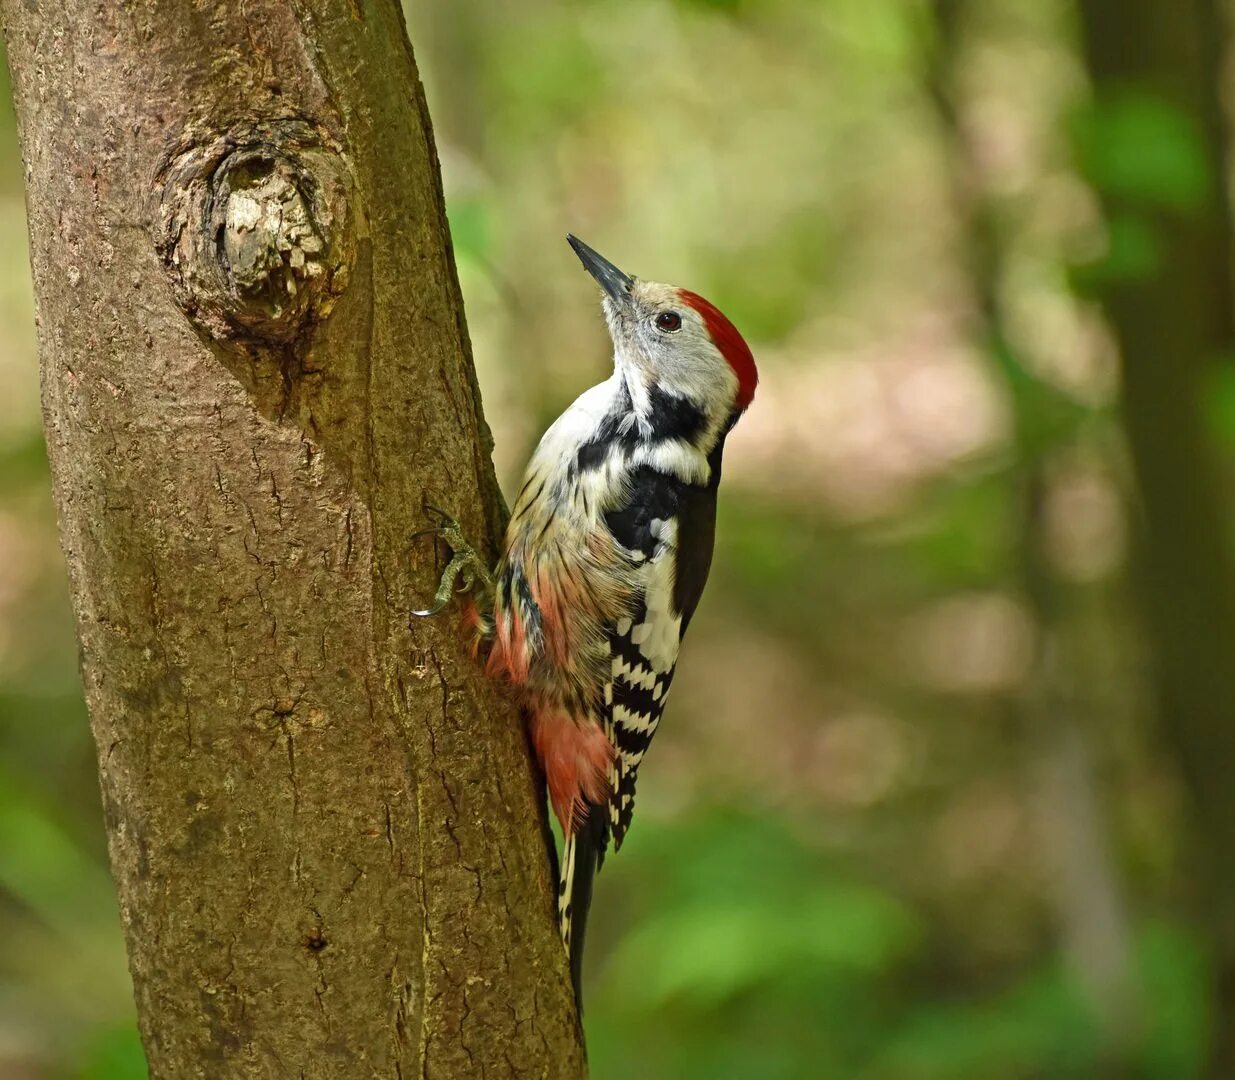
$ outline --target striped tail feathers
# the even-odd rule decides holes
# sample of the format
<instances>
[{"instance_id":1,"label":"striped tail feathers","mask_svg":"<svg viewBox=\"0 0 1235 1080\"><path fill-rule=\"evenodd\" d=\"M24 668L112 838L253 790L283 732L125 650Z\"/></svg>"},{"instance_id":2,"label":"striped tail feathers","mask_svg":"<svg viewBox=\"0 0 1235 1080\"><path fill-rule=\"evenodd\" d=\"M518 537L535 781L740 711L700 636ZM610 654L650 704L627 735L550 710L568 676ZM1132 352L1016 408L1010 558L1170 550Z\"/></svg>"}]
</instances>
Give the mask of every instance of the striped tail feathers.
<instances>
[{"instance_id":1,"label":"striped tail feathers","mask_svg":"<svg viewBox=\"0 0 1235 1080\"><path fill-rule=\"evenodd\" d=\"M571 974L577 1008L581 1017L583 1012L582 989L582 966L588 915L592 900L595 877L603 862L609 839L608 811L604 803L590 805L574 829L567 834L562 857L558 912L561 935L569 956Z\"/></svg>"},{"instance_id":2,"label":"striped tail feathers","mask_svg":"<svg viewBox=\"0 0 1235 1080\"><path fill-rule=\"evenodd\" d=\"M532 743L545 776L550 801L565 838L561 861L558 910L561 935L569 955L576 1000L581 1012L581 972L586 921L592 897L594 879L604 857L610 836L608 806L612 793L611 779L615 774L616 749L603 728L589 716L577 718L561 708L545 707L535 710L528 721Z\"/></svg>"}]
</instances>

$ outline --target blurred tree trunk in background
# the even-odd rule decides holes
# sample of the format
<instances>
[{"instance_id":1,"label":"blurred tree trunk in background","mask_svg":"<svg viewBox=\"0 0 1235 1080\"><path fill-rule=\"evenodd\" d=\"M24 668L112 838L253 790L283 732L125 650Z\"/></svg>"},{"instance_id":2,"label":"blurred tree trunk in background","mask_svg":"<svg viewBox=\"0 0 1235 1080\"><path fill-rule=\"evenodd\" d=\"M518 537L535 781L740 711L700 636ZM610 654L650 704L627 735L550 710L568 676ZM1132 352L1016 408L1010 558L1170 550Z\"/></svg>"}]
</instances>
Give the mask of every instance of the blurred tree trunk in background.
<instances>
[{"instance_id":1,"label":"blurred tree trunk in background","mask_svg":"<svg viewBox=\"0 0 1235 1080\"><path fill-rule=\"evenodd\" d=\"M412 543L426 492L491 549L503 518L473 375L426 106L396 0L220 0L207 6L162 0L52 7L2 0L24 154L48 442L82 649L82 669L144 1043L153 1076L580 1076L580 1038L554 921L539 794L516 713L493 696L470 661L454 617L409 627L407 612L431 595L437 575L431 542Z\"/></svg>"},{"instance_id":2,"label":"blurred tree trunk in background","mask_svg":"<svg viewBox=\"0 0 1235 1080\"><path fill-rule=\"evenodd\" d=\"M1083 0L1081 7L1085 49L1094 87L1094 105L1078 129L1079 160L1103 202L1110 238L1108 258L1091 272L1121 350L1124 417L1142 503L1141 580L1161 699L1162 729L1190 793L1190 869L1218 964L1216 1076L1235 1076L1235 747L1235 598L1226 502L1205 396L1234 346L1225 124L1220 105L1220 72L1226 32L1213 0L1166 4L1156 0Z\"/></svg>"},{"instance_id":3,"label":"blurred tree trunk in background","mask_svg":"<svg viewBox=\"0 0 1235 1080\"><path fill-rule=\"evenodd\" d=\"M1015 689L1006 705L1018 718L1033 780L1041 789L1038 810L1060 936L1077 981L1098 1024L1105 1064L1118 1076L1131 1060L1138 1008L1133 982L1131 938L1122 886L1092 772L1089 738L1074 688L1085 674L1076 670L1078 658L1060 645L1067 632L1067 583L1061 582L1047 558L1044 511L1050 457L1064 453L1076 437L1078 409L1025 368L1009 335L999 293L1005 274L1005 238L999 226L999 208L985 189L979 157L964 123L962 56L980 22L982 0L934 0L935 41L927 71L928 90L940 119L951 195L974 300L971 335L1005 377L1006 396L1011 403L1014 452L1009 488L1010 534L1019 540L1011 576L1035 622L1034 660L1024 686Z\"/></svg>"}]
</instances>

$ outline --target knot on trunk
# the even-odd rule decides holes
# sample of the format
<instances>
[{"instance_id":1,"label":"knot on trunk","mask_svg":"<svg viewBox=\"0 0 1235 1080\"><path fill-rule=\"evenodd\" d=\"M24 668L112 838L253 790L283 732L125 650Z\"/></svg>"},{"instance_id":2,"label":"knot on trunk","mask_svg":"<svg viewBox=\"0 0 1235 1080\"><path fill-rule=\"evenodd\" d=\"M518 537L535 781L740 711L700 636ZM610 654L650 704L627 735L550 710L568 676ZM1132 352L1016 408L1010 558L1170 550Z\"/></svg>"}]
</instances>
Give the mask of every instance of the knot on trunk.
<instances>
[{"instance_id":1,"label":"knot on trunk","mask_svg":"<svg viewBox=\"0 0 1235 1080\"><path fill-rule=\"evenodd\" d=\"M301 120L282 120L250 125L215 135L189 131L161 162L156 177L155 244L181 308L210 336L219 340L241 338L278 344L293 343L325 318L345 288L353 250L350 170L339 148L331 146L316 127Z\"/></svg>"}]
</instances>

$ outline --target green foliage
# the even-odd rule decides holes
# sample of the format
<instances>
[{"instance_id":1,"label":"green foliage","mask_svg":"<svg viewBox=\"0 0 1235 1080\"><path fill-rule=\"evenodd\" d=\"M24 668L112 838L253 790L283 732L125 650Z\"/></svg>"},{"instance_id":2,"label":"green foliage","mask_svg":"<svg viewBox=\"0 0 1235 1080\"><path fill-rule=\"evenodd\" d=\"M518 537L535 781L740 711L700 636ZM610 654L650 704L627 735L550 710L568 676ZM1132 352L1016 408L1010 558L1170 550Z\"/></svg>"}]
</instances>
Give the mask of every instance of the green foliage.
<instances>
[{"instance_id":1,"label":"green foliage","mask_svg":"<svg viewBox=\"0 0 1235 1080\"><path fill-rule=\"evenodd\" d=\"M1006 469L987 471L962 483L948 482L939 484L905 521L903 528L896 537L898 557L910 563L918 570L924 591L941 592L949 589L994 587L1006 579L1012 570L1012 521L1010 516Z\"/></svg>"},{"instance_id":2,"label":"green foliage","mask_svg":"<svg viewBox=\"0 0 1235 1080\"><path fill-rule=\"evenodd\" d=\"M858 62L901 74L914 71L923 45L920 5L912 0L888 0L882 3L870 3L865 0L829 0L816 8L824 21L827 33L835 35L845 43L846 51Z\"/></svg>"},{"instance_id":3,"label":"green foliage","mask_svg":"<svg viewBox=\"0 0 1235 1080\"><path fill-rule=\"evenodd\" d=\"M98 1034L86 1048L80 1068L73 1072L71 1080L146 1080L148 1073L144 1054L137 1030L132 1026L107 1029Z\"/></svg>"},{"instance_id":4,"label":"green foliage","mask_svg":"<svg viewBox=\"0 0 1235 1080\"><path fill-rule=\"evenodd\" d=\"M0 886L35 912L43 921L73 934L80 907L86 900L89 908L110 905L112 893L111 881L36 804L29 792L23 791L14 778L1 776L11 795L0 804Z\"/></svg>"},{"instance_id":5,"label":"green foliage","mask_svg":"<svg viewBox=\"0 0 1235 1080\"><path fill-rule=\"evenodd\" d=\"M920 931L913 914L887 893L832 874L817 856L771 822L720 814L690 830L672 829L659 840L660 853L643 856L657 861L657 884L677 899L672 905L654 908L614 953L605 978L617 986L639 986L639 1008L655 1010L671 1006L705 1012L747 994L758 993L781 982L788 971L807 981L832 984L839 990L853 980L865 980L889 968L911 951Z\"/></svg>"},{"instance_id":6,"label":"green foliage","mask_svg":"<svg viewBox=\"0 0 1235 1080\"><path fill-rule=\"evenodd\" d=\"M1106 223L1107 237L1105 249L1100 257L1086 262L1077 262L1070 269L1071 284L1079 296L1100 296L1109 286L1149 281L1162 270L1161 247L1155 224L1144 215L1134 212L1119 212L1109 215Z\"/></svg>"},{"instance_id":7,"label":"green foliage","mask_svg":"<svg viewBox=\"0 0 1235 1080\"><path fill-rule=\"evenodd\" d=\"M1209 996L1211 973L1202 945L1195 934L1182 926L1159 920L1147 923L1142 932L1137 955L1145 1020L1144 1037L1140 1048L1143 1074L1148 1080L1197 1080L1205 1074L1206 1054L1212 1037L1213 1019Z\"/></svg>"},{"instance_id":8,"label":"green foliage","mask_svg":"<svg viewBox=\"0 0 1235 1080\"><path fill-rule=\"evenodd\" d=\"M699 283L710 298L743 328L744 333L754 341L775 342L784 339L802 320L818 297L820 289L830 286L832 275L838 272L835 257L837 238L833 235L836 224L821 216L802 214L781 233L768 236L763 244L756 243L739 253L720 248L708 256L709 280ZM754 277L745 271L752 263L763 268Z\"/></svg>"},{"instance_id":9,"label":"green foliage","mask_svg":"<svg viewBox=\"0 0 1235 1080\"><path fill-rule=\"evenodd\" d=\"M647 906L634 933L623 940L597 979L589 1025L596 1076L791 1077L859 1061L877 1030L879 980L908 962L917 951L922 929L917 915L884 890L862 882L796 837L787 821L716 811L655 832L623 854L622 874L657 883L657 901ZM622 1032L640 1031L639 1043L622 1045Z\"/></svg>"},{"instance_id":10,"label":"green foliage","mask_svg":"<svg viewBox=\"0 0 1235 1080\"><path fill-rule=\"evenodd\" d=\"M48 464L45 444L40 434L34 433L16 443L0 444L0 491L18 492L28 489L32 484L43 482L48 474Z\"/></svg>"},{"instance_id":11,"label":"green foliage","mask_svg":"<svg viewBox=\"0 0 1235 1080\"><path fill-rule=\"evenodd\" d=\"M1076 160L1084 176L1112 207L1106 219L1107 242L1101 257L1073 266L1071 273L1073 287L1083 295L1098 295L1108 286L1150 280L1164 270L1156 214L1192 215L1203 210L1213 191L1210 152L1194 119L1171 101L1142 89L1129 87L1117 93L1108 92L1074 111L1069 127Z\"/></svg>"},{"instance_id":12,"label":"green foliage","mask_svg":"<svg viewBox=\"0 0 1235 1080\"><path fill-rule=\"evenodd\" d=\"M694 7L725 14L739 14L749 9L759 7L759 0L677 0L683 7Z\"/></svg>"},{"instance_id":13,"label":"green foliage","mask_svg":"<svg viewBox=\"0 0 1235 1080\"><path fill-rule=\"evenodd\" d=\"M487 262L492 244L491 205L483 199L474 197L470 199L460 198L451 200L447 207L447 213L451 237L456 256L460 264L469 263L482 266Z\"/></svg>"},{"instance_id":14,"label":"green foliage","mask_svg":"<svg viewBox=\"0 0 1235 1080\"><path fill-rule=\"evenodd\" d=\"M983 1001L924 1003L909 1012L904 1023L890 1041L881 1061L882 1072L906 1080L957 1080L1004 1075L1047 1075L1058 1078L1091 1076L1098 1059L1097 1037L1085 1014L1084 1004L1070 980L1060 971L1050 968L1032 973L1023 983Z\"/></svg>"},{"instance_id":15,"label":"green foliage","mask_svg":"<svg viewBox=\"0 0 1235 1080\"><path fill-rule=\"evenodd\" d=\"M1235 454L1235 368L1234 357L1218 357L1208 371L1206 383L1202 388L1202 401L1210 432L1228 454Z\"/></svg>"},{"instance_id":16,"label":"green foliage","mask_svg":"<svg viewBox=\"0 0 1235 1080\"><path fill-rule=\"evenodd\" d=\"M494 42L495 56L491 119L512 142L532 152L559 126L586 116L591 103L603 95L605 72L577 26L570 21L530 14L505 24L501 39Z\"/></svg>"},{"instance_id":17,"label":"green foliage","mask_svg":"<svg viewBox=\"0 0 1235 1080\"><path fill-rule=\"evenodd\" d=\"M1203 137L1192 118L1173 103L1142 89L1128 88L1119 94L1109 93L1077 110L1071 121L1071 132L1079 163L1086 177L1104 194L1134 206L1165 209L1183 213L1196 211L1203 205L1211 190L1208 152Z\"/></svg>"},{"instance_id":18,"label":"green foliage","mask_svg":"<svg viewBox=\"0 0 1235 1080\"><path fill-rule=\"evenodd\" d=\"M605 1077L832 1077L861 1080L995 1080L1008 1076L1088 1077L1100 1074L1106 1050L1101 1026L1074 970L1051 952L980 994L959 993L938 976L938 958L924 948L931 929L922 914L802 839L802 825L771 815L738 814L718 809L633 834L618 870L607 870L607 886L621 891L622 878L651 883L655 896L642 895L633 930L618 943L591 990L589 1018L594 1076ZM1171 924L1148 923L1135 944L1135 985L1146 1018L1136 1041L1137 1075L1149 1080L1198 1077L1206 1038L1206 974L1193 937Z\"/></svg>"}]
</instances>

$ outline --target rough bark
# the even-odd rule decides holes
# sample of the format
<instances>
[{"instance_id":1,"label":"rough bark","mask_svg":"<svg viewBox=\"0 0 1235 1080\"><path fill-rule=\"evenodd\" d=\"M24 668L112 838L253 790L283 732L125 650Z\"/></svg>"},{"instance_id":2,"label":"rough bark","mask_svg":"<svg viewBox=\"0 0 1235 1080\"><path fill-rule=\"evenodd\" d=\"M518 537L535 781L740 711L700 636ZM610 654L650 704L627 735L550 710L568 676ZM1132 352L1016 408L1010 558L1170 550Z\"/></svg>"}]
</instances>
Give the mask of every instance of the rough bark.
<instances>
[{"instance_id":1,"label":"rough bark","mask_svg":"<svg viewBox=\"0 0 1235 1080\"><path fill-rule=\"evenodd\" d=\"M1140 553L1146 623L1155 658L1164 741L1178 763L1190 803L1187 880L1195 890L1200 925L1209 933L1217 979L1217 1046L1212 1075L1235 1076L1235 860L1235 773L1235 582L1220 454L1212 436L1206 399L1215 370L1228 361L1235 340L1225 126L1220 107L1219 56L1225 36L1215 0L1166 5L1154 0L1085 0L1081 5L1085 50L1098 102L1133 93L1165 103L1188 126L1205 171L1205 189L1187 203L1152 198L1150 193L1097 184L1109 220L1135 222L1152 242L1153 265L1106 280L1101 297L1122 353L1122 408L1143 510Z\"/></svg>"},{"instance_id":2,"label":"rough bark","mask_svg":"<svg viewBox=\"0 0 1235 1080\"><path fill-rule=\"evenodd\" d=\"M396 0L138 0L104 4L1 0L27 178L48 445L81 642L83 680L98 750L104 808L145 1047L154 1077L580 1076L583 1057L552 906L539 794L516 713L475 672L454 616L412 625L406 613L431 596L439 568L432 541L413 542L427 494L491 550L502 514L470 359L425 101Z\"/></svg>"}]
</instances>

